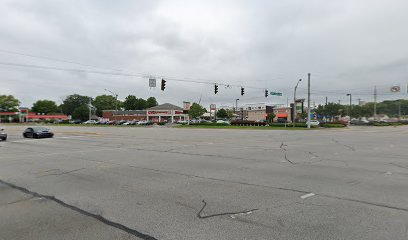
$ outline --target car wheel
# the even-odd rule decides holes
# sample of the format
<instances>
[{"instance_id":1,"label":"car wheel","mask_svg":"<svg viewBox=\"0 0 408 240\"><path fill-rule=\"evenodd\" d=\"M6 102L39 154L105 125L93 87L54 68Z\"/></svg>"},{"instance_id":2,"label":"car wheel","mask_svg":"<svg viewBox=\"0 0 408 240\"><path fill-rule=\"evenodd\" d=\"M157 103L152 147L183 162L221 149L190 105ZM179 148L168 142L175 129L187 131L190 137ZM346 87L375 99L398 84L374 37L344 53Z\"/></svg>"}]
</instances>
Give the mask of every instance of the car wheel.
<instances>
[{"instance_id":1,"label":"car wheel","mask_svg":"<svg viewBox=\"0 0 408 240\"><path fill-rule=\"evenodd\" d=\"M36 134L33 134L33 138L39 139L38 138L40 137Z\"/></svg>"},{"instance_id":2,"label":"car wheel","mask_svg":"<svg viewBox=\"0 0 408 240\"><path fill-rule=\"evenodd\" d=\"M24 132L23 134L23 137L26 138L27 138L27 136Z\"/></svg>"}]
</instances>

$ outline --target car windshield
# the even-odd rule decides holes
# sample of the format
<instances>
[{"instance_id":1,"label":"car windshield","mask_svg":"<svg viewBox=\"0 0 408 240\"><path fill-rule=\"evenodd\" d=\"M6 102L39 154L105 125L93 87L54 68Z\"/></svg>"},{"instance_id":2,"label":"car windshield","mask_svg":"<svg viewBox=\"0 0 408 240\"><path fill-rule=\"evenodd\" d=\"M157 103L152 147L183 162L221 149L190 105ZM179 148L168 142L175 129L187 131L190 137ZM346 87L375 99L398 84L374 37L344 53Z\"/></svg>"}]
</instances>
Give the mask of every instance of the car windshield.
<instances>
[{"instance_id":1,"label":"car windshield","mask_svg":"<svg viewBox=\"0 0 408 240\"><path fill-rule=\"evenodd\" d=\"M32 128L34 132L44 132L49 131L49 129L44 127L34 127Z\"/></svg>"}]
</instances>

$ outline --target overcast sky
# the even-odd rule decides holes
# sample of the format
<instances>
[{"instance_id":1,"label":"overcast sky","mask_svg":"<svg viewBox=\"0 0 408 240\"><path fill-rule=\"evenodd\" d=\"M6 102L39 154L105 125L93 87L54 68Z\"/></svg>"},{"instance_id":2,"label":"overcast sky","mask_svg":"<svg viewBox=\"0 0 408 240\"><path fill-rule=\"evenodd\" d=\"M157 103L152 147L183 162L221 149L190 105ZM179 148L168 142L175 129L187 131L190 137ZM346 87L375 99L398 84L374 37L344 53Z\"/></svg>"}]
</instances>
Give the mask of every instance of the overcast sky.
<instances>
[{"instance_id":1,"label":"overcast sky","mask_svg":"<svg viewBox=\"0 0 408 240\"><path fill-rule=\"evenodd\" d=\"M160 103L169 102L181 106L183 101L199 101L206 106L211 103L222 105L232 105L238 97L241 103L286 103L287 97L293 99L293 88L299 78L304 79L299 86L299 97L305 97L308 71L312 74L312 101L323 102L326 95L332 101L347 101L346 93L352 93L354 99L373 100L372 91L375 85L379 86L380 98L407 98L406 89L408 78L408 0L344 0L338 1L316 0L257 1L221 0L196 1L190 0L139 1L135 0L122 1L100 0L90 1L60 0L2 0L0 4L0 63L13 63L110 72L119 69L138 76L124 76L67 71L25 68L0 64L0 94L13 94L22 101L22 105L30 107L37 99L50 99L60 103L65 96L76 93L93 97L107 93L104 88L118 93L121 100L130 94L145 98L154 95ZM212 85L167 80L167 90L161 93L160 88L150 89L145 75L169 77L258 88L246 88L244 97L240 96L240 87L220 87L218 95L214 95ZM70 61L100 67L96 68L12 54L7 51ZM391 95L386 88L400 83L404 94ZM283 97L264 98L264 89L285 93Z\"/></svg>"}]
</instances>

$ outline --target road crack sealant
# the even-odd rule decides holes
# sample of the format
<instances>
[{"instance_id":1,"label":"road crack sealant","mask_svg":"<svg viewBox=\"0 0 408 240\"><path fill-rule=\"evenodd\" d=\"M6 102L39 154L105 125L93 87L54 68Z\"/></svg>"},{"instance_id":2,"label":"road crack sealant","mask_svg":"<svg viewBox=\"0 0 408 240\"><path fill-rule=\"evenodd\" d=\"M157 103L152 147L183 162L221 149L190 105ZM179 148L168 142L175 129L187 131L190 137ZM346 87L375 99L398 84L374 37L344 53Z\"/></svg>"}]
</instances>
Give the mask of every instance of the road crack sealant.
<instances>
[{"instance_id":1,"label":"road crack sealant","mask_svg":"<svg viewBox=\"0 0 408 240\"><path fill-rule=\"evenodd\" d=\"M53 196L45 195L35 192L29 190L23 187L18 186L14 184L4 181L0 179L0 184L3 184L13 189L19 190L19 191L37 198L41 198L49 200L54 202L64 207L77 212L83 215L90 217L103 223L107 225L121 230L129 234L145 240L158 240L155 237L148 235L119 223L118 222L114 222L100 215L94 214L73 205L71 205Z\"/></svg>"},{"instance_id":2,"label":"road crack sealant","mask_svg":"<svg viewBox=\"0 0 408 240\"><path fill-rule=\"evenodd\" d=\"M258 210L260 209L253 209L244 211L230 212L224 212L215 214L207 215L203 216L202 213L207 205L207 202L204 200L202 200L203 204L202 208L200 210L197 214L197 217L201 219L203 219L220 216L231 215L231 217L234 216L233 218L240 215L246 215Z\"/></svg>"}]
</instances>

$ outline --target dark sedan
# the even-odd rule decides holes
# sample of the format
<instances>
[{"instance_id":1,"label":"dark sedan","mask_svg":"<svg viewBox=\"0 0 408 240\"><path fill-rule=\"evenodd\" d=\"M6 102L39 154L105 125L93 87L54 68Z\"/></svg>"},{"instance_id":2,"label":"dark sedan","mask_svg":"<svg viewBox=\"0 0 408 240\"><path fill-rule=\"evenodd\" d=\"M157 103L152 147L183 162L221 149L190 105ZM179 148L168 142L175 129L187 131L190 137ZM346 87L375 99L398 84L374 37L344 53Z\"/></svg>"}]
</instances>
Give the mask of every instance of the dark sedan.
<instances>
[{"instance_id":1,"label":"dark sedan","mask_svg":"<svg viewBox=\"0 0 408 240\"><path fill-rule=\"evenodd\" d=\"M23 132L23 136L26 138L52 138L54 135L54 133L50 131L50 129L43 127L29 127Z\"/></svg>"},{"instance_id":2,"label":"dark sedan","mask_svg":"<svg viewBox=\"0 0 408 240\"><path fill-rule=\"evenodd\" d=\"M7 135L4 131L4 128L0 128L0 138L2 141L6 141L7 139Z\"/></svg>"}]
</instances>

